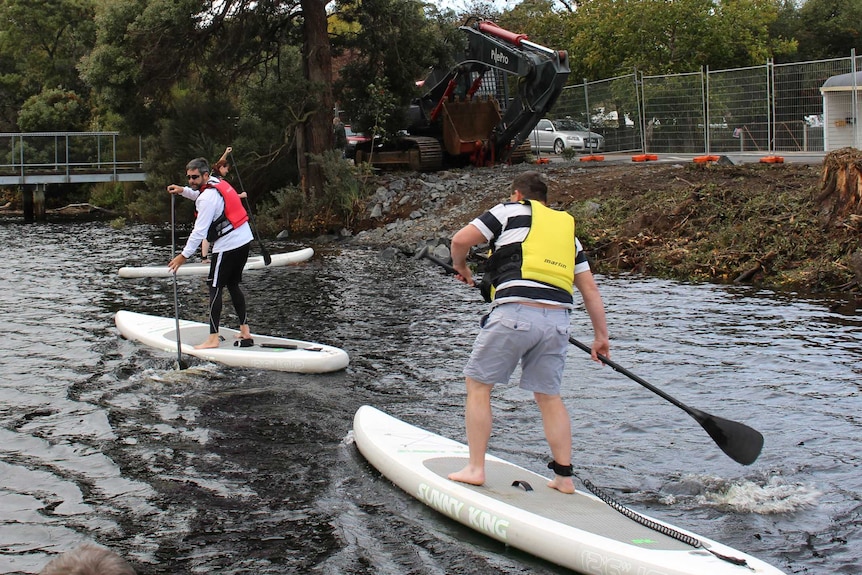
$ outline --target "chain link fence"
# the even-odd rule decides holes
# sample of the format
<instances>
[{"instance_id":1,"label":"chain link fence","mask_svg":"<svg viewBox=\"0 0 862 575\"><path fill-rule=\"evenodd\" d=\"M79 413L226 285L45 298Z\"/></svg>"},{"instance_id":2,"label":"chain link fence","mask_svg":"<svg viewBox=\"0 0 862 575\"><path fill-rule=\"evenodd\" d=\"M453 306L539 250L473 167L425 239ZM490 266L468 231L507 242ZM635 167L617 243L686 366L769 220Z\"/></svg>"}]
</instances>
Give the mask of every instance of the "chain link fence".
<instances>
[{"instance_id":1,"label":"chain link fence","mask_svg":"<svg viewBox=\"0 0 862 575\"><path fill-rule=\"evenodd\" d=\"M683 153L708 154L735 153L826 152L825 129L849 128L841 137L832 136L834 142L846 142L855 147L862 146L858 89L856 79L840 97L853 102L844 103L841 109L845 117L827 123L824 96L820 90L830 78L844 74L856 78L862 68L862 57L857 57L854 50L848 58L780 64L769 61L760 66L713 71L707 68L691 73L649 76L636 71L624 76L566 86L553 109L551 118L570 117L605 137L605 152Z\"/></svg>"}]
</instances>

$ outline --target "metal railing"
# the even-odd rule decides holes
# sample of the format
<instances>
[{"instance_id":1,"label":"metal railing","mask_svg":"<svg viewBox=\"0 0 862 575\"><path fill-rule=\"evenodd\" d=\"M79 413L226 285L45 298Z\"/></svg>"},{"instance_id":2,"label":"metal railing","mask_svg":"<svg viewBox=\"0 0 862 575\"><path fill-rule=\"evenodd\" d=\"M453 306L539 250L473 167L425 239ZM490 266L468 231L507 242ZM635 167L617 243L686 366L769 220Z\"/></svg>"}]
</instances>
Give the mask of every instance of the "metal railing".
<instances>
[{"instance_id":1,"label":"metal railing","mask_svg":"<svg viewBox=\"0 0 862 575\"><path fill-rule=\"evenodd\" d=\"M825 152L827 147L862 146L862 120L859 108L858 85L847 88L847 103L838 103L843 116L832 121L828 103L821 89L830 77L849 73L853 79L862 68L862 59L852 49L850 57L776 65L771 59L761 66L714 71L706 68L691 73L649 76L637 71L624 76L567 86L553 108L552 117L557 118L569 116L605 137L605 152L731 153Z\"/></svg>"},{"instance_id":2,"label":"metal railing","mask_svg":"<svg viewBox=\"0 0 862 575\"><path fill-rule=\"evenodd\" d=\"M137 136L122 136L117 132L35 132L31 133L0 133L0 185L18 185L64 183L78 183L112 181L144 181L146 177L143 164L142 139Z\"/></svg>"}]
</instances>

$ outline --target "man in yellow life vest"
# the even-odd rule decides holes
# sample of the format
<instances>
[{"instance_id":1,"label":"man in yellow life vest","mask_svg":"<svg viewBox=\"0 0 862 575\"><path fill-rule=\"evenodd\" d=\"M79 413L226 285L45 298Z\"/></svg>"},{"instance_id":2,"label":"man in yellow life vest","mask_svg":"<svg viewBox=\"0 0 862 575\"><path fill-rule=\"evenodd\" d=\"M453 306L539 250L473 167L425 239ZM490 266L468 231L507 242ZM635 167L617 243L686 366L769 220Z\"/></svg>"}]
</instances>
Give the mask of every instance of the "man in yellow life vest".
<instances>
[{"instance_id":1,"label":"man in yellow life vest","mask_svg":"<svg viewBox=\"0 0 862 575\"><path fill-rule=\"evenodd\" d=\"M482 289L491 305L464 371L467 391L465 418L469 455L468 466L448 476L453 480L479 486L485 482L485 456L492 429L491 392L494 385L508 383L519 362L522 369L520 387L533 393L541 413L545 433L553 458L548 467L554 471L554 477L547 485L564 493L574 493L570 417L559 394L569 342L568 338L574 286L581 294L595 334L591 349L593 359L599 363L598 354L609 356L609 339L603 302L586 257L575 235L575 222L571 214L547 208L547 186L537 171L519 174L512 182L510 201L495 206L472 221L454 235L451 241L451 257L460 279L469 285L475 284L466 260L470 248L487 242L492 247Z\"/></svg>"}]
</instances>

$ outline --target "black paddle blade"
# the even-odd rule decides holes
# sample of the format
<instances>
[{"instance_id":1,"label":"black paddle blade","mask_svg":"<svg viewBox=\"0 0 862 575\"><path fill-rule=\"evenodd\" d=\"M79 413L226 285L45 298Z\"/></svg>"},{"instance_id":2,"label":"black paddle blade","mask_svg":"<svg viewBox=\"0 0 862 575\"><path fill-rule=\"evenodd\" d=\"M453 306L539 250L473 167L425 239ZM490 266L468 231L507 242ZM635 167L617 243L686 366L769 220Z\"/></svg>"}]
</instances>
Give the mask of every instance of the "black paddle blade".
<instances>
[{"instance_id":1,"label":"black paddle blade","mask_svg":"<svg viewBox=\"0 0 862 575\"><path fill-rule=\"evenodd\" d=\"M174 368L178 370L183 370L188 369L188 365L185 361L181 359L177 359L174 363Z\"/></svg>"},{"instance_id":2,"label":"black paddle blade","mask_svg":"<svg viewBox=\"0 0 862 575\"><path fill-rule=\"evenodd\" d=\"M599 359L614 370L621 373L683 410L697 420L721 449L731 458L744 465L748 465L754 462L760 454L764 441L763 436L755 430L741 423L714 416L689 406L683 403L610 359L599 354ZM569 336L569 342L585 352L591 355L591 347Z\"/></svg>"},{"instance_id":3,"label":"black paddle blade","mask_svg":"<svg viewBox=\"0 0 862 575\"><path fill-rule=\"evenodd\" d=\"M761 452L764 443L764 439L761 433L741 423L701 412L697 410L691 409L691 414L707 432L724 453L739 463L745 465L749 465L755 461Z\"/></svg>"}]
</instances>

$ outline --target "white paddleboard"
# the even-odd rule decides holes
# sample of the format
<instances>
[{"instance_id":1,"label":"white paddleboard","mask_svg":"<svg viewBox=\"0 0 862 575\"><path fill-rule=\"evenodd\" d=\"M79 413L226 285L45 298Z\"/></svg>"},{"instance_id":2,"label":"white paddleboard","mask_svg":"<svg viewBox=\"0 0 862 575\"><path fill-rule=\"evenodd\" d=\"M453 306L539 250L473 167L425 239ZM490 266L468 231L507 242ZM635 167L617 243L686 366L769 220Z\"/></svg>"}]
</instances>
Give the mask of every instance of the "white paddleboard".
<instances>
[{"instance_id":1,"label":"white paddleboard","mask_svg":"<svg viewBox=\"0 0 862 575\"><path fill-rule=\"evenodd\" d=\"M419 428L365 405L356 412L354 419L354 441L362 455L385 476L406 492L440 513L501 542L580 573L608 575L784 575L781 571L751 556L716 542L642 515L646 519L700 543L700 548L636 522L589 493L564 494L546 486L550 479L490 455L486 458L486 484L479 487L447 480L447 475L464 467L469 459L466 445ZM717 557L705 549L745 562L737 565Z\"/></svg>"},{"instance_id":2,"label":"white paddleboard","mask_svg":"<svg viewBox=\"0 0 862 575\"><path fill-rule=\"evenodd\" d=\"M345 368L349 362L348 354L339 348L314 342L252 334L254 345L247 347L235 346L237 330L221 328L219 333L224 339L218 348L206 349L194 349L194 345L204 342L209 334L208 324L180 319L180 332L181 352L205 360L232 366L305 373L319 373L336 371ZM123 337L168 352L177 353L176 319L172 317L160 317L122 310L115 313L115 323Z\"/></svg>"},{"instance_id":3,"label":"white paddleboard","mask_svg":"<svg viewBox=\"0 0 862 575\"><path fill-rule=\"evenodd\" d=\"M314 249L309 247L294 251L271 255L271 262L267 267L262 256L249 257L243 270L256 270L271 267L279 267L308 260L314 255ZM146 266L134 267L128 266L119 268L118 273L120 277L127 278L162 277L170 277L172 272L165 264L164 266ZM209 263L187 263L180 267L177 273L178 276L206 276L211 268Z\"/></svg>"}]
</instances>

